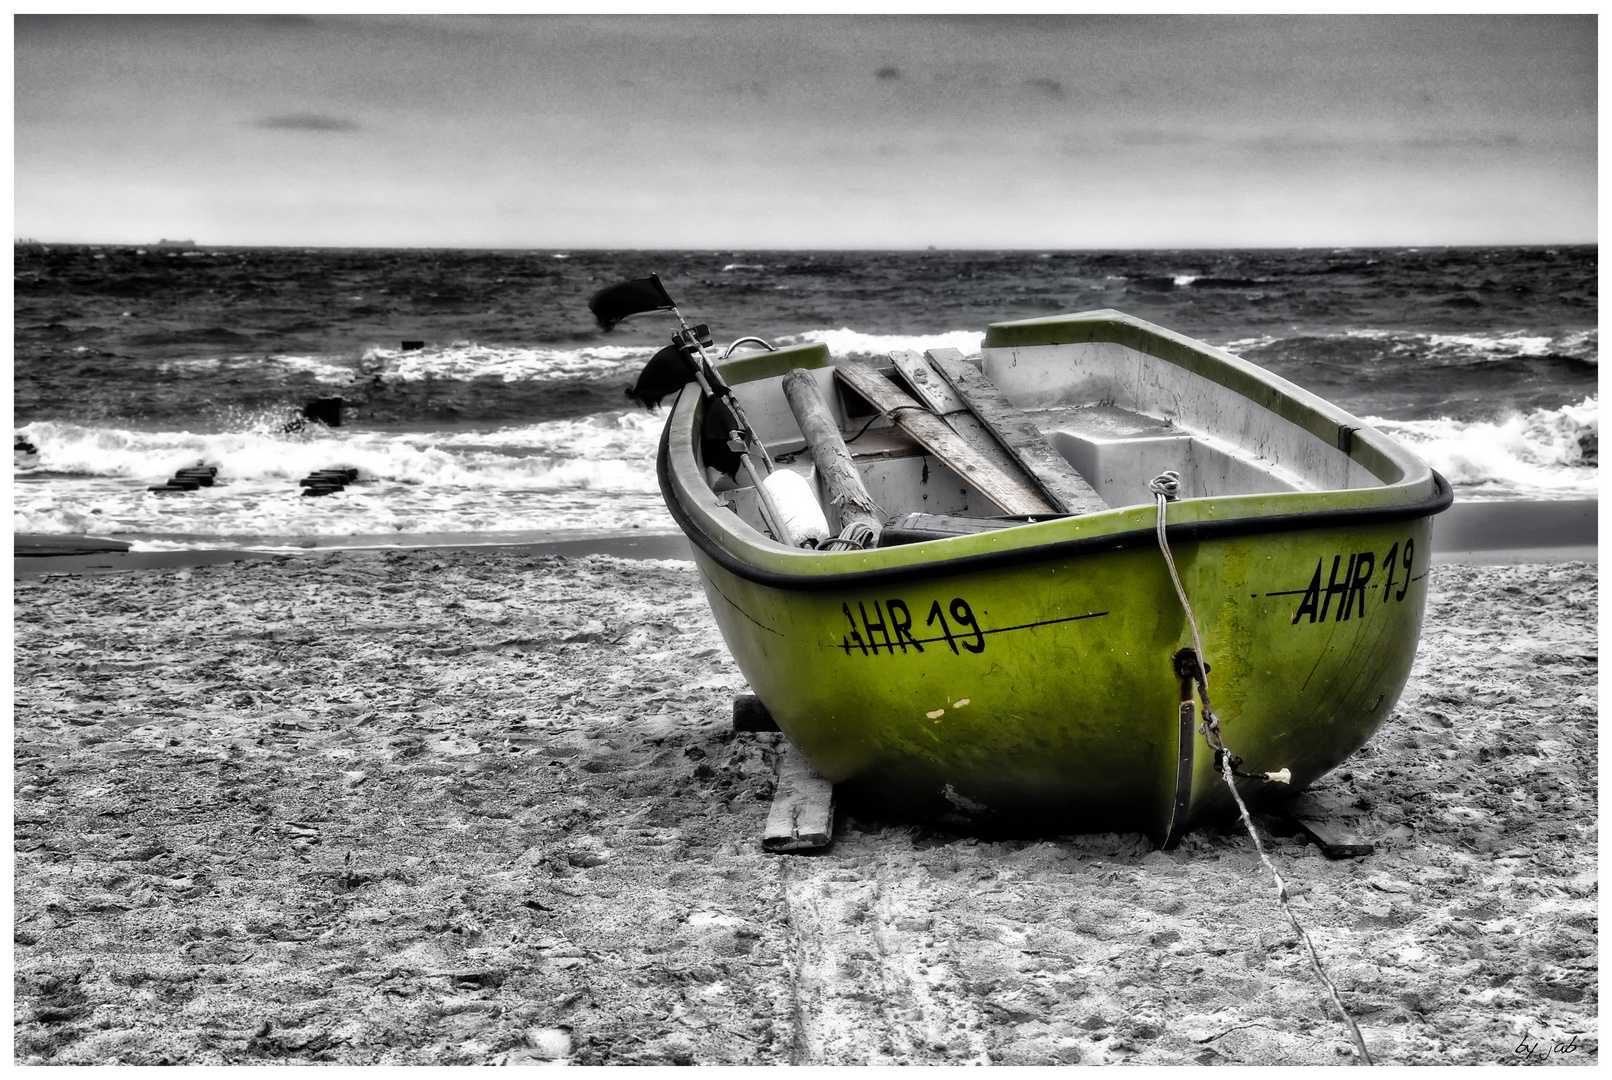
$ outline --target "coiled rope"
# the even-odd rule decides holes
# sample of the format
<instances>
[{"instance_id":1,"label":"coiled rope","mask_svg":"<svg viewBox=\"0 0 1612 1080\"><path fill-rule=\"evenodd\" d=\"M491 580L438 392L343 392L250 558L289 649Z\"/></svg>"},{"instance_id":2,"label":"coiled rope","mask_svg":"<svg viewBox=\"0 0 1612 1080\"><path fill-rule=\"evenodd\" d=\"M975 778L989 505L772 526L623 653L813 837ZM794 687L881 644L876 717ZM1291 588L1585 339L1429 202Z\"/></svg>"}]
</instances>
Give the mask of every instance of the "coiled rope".
<instances>
[{"instance_id":1,"label":"coiled rope","mask_svg":"<svg viewBox=\"0 0 1612 1080\"><path fill-rule=\"evenodd\" d=\"M838 536L825 541L821 545L819 550L831 552L857 550L862 550L872 545L876 539L876 535L871 527L863 522L852 522L846 526Z\"/></svg>"},{"instance_id":2,"label":"coiled rope","mask_svg":"<svg viewBox=\"0 0 1612 1080\"><path fill-rule=\"evenodd\" d=\"M1238 772L1235 767L1239 762L1225 745L1218 720L1210 707L1207 683L1208 666L1190 603L1176 568L1166 535L1167 503L1179 497L1180 479L1178 473L1167 471L1154 479L1149 485L1157 500L1157 538L1176 591L1186 616L1195 649L1193 678L1197 684L1202 701L1204 718L1200 730L1216 756L1216 764L1238 808L1240 815L1261 862L1274 880L1278 902L1307 950L1313 972L1326 990L1349 1031L1361 1063L1369 1066L1373 1063L1358 1027L1344 1005L1336 988L1324 971L1313 943L1291 908L1285 882L1268 857L1248 810L1235 784L1234 775L1287 783L1286 769L1279 773L1253 774Z\"/></svg>"}]
</instances>

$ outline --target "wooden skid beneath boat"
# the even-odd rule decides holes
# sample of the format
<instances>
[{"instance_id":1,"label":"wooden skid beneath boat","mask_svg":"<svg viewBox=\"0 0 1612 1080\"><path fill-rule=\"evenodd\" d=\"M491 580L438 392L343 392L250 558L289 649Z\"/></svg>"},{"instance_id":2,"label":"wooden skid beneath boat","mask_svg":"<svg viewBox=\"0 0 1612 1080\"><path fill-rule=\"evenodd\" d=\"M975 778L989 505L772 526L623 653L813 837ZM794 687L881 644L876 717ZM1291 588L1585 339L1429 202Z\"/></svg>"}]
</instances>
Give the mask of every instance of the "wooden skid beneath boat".
<instances>
[{"instance_id":1,"label":"wooden skid beneath boat","mask_svg":"<svg viewBox=\"0 0 1612 1080\"><path fill-rule=\"evenodd\" d=\"M1039 428L984 375L963 360L961 353L952 349L935 349L926 354L931 363L973 414L1032 477L1057 510L1076 515L1104 510L1106 506L1093 488L1051 445Z\"/></svg>"},{"instance_id":2,"label":"wooden skid beneath boat","mask_svg":"<svg viewBox=\"0 0 1612 1080\"><path fill-rule=\"evenodd\" d=\"M780 730L764 704L755 694L740 694L735 696L733 703L733 728L734 732L759 733L777 732Z\"/></svg>"},{"instance_id":3,"label":"wooden skid beneath boat","mask_svg":"<svg viewBox=\"0 0 1612 1080\"><path fill-rule=\"evenodd\" d=\"M834 786L817 773L793 744L786 744L779 766L779 773L763 838L763 849L772 852L797 852L827 847L833 840Z\"/></svg>"},{"instance_id":4,"label":"wooden skid beneath boat","mask_svg":"<svg viewBox=\"0 0 1612 1080\"><path fill-rule=\"evenodd\" d=\"M957 434L948 424L898 388L894 383L869 365L849 362L835 369L836 376L892 420L897 426L1008 514L1048 514L1054 510L1031 486L998 468L991 460Z\"/></svg>"},{"instance_id":5,"label":"wooden skid beneath boat","mask_svg":"<svg viewBox=\"0 0 1612 1080\"><path fill-rule=\"evenodd\" d=\"M1279 807L1276 811L1309 837L1329 858L1350 858L1368 856L1374 852L1374 843L1353 833L1334 819L1326 806L1310 793L1301 793Z\"/></svg>"}]
</instances>

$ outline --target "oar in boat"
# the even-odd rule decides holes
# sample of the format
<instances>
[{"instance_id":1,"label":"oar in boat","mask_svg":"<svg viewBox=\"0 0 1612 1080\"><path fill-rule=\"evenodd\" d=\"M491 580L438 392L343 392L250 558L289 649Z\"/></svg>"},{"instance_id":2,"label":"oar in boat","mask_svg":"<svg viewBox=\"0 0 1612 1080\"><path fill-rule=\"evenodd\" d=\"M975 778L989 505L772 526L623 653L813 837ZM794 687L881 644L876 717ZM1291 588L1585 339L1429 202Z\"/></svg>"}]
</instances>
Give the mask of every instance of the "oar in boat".
<instances>
[{"instance_id":1,"label":"oar in boat","mask_svg":"<svg viewBox=\"0 0 1612 1080\"><path fill-rule=\"evenodd\" d=\"M705 349L713 343L706 325L689 326L655 273L646 278L630 280L598 291L589 299L589 307L602 329L608 331L631 315L654 311L671 311L682 329L674 335L672 345L653 356L628 395L643 404L656 403L692 378L699 383L707 408L708 419L714 412L718 423L725 427L726 445L756 491L763 518L776 539L789 546L798 546L772 494L755 468L749 449L754 448L770 477L775 465L746 418L736 396L720 376ZM688 374L678 379L679 360Z\"/></svg>"}]
</instances>

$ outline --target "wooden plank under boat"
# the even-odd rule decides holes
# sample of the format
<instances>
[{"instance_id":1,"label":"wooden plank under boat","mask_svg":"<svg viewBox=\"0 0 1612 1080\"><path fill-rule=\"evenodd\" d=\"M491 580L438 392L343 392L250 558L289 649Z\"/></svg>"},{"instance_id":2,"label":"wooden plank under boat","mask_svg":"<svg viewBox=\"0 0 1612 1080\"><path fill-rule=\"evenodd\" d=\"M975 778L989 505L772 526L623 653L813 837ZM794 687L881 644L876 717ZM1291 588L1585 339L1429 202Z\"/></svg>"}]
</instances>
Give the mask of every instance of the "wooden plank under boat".
<instances>
[{"instance_id":1,"label":"wooden plank under boat","mask_svg":"<svg viewBox=\"0 0 1612 1080\"><path fill-rule=\"evenodd\" d=\"M738 355L718 368L778 467L818 479L780 384L792 369L807 369L846 435L858 473L888 521L942 522L937 531L889 529L890 538L935 538L842 552L792 548L767 535L753 489L706 470L700 456L704 399L697 384L685 386L669 416L659 455L660 482L670 511L691 540L713 614L740 669L779 727L822 776L913 812L958 805L1069 830L1142 830L1168 845L1194 824L1224 818L1233 804L1201 735L1184 722L1174 656L1193 642L1155 533L1158 511L1150 482L1168 469L1180 474L1180 498L1167 506L1167 537L1207 653L1212 700L1227 744L1251 774L1290 770L1292 787L1241 779L1238 788L1252 804L1305 787L1354 753L1390 715L1410 673L1426 602L1430 518L1451 504L1449 485L1416 456L1342 409L1234 355L1111 309L991 325L976 370L980 393L1023 416L1101 502L1092 512L1014 520L936 454L884 418L867 423L866 401L845 393L826 348L814 344ZM945 521L972 519L948 536Z\"/></svg>"}]
</instances>

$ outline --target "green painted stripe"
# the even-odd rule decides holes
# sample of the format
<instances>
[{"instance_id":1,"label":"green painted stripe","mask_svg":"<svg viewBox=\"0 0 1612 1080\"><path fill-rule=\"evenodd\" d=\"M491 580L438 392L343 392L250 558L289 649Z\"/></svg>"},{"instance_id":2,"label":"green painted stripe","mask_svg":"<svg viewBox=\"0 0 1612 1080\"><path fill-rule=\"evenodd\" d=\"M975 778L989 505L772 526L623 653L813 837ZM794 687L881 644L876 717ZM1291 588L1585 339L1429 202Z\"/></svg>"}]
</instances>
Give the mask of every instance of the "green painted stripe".
<instances>
[{"instance_id":1,"label":"green painted stripe","mask_svg":"<svg viewBox=\"0 0 1612 1080\"><path fill-rule=\"evenodd\" d=\"M1155 507L1129 508L1104 514L1111 527L1079 536L1078 524L1092 519L1061 518L1022 528L969 535L928 543L836 553L821 553L754 544L722 518L691 511L684 499L691 493L673 482L673 431L667 424L657 457L657 476L668 510L692 543L726 571L751 582L791 591L860 588L996 569L1157 544ZM1329 506L1315 493L1247 497L1253 499L1281 499L1282 512L1218 517L1201 515L1203 499L1172 503L1165 532L1172 544L1319 529L1353 527L1423 519L1445 511L1453 502L1453 491L1441 475L1431 471L1433 487L1429 496L1412 503Z\"/></svg>"},{"instance_id":2,"label":"green painted stripe","mask_svg":"<svg viewBox=\"0 0 1612 1080\"><path fill-rule=\"evenodd\" d=\"M818 342L781 347L772 352L758 351L739 354L717 365L723 379L730 385L734 385L783 376L795 368L821 368L831 364L827 346Z\"/></svg>"}]
</instances>

